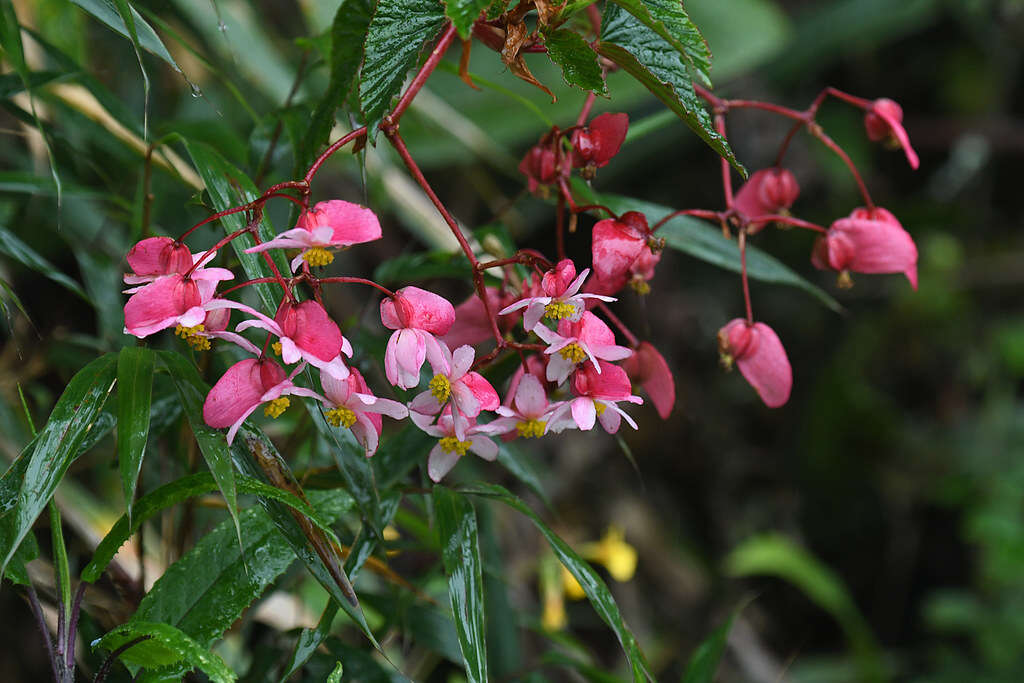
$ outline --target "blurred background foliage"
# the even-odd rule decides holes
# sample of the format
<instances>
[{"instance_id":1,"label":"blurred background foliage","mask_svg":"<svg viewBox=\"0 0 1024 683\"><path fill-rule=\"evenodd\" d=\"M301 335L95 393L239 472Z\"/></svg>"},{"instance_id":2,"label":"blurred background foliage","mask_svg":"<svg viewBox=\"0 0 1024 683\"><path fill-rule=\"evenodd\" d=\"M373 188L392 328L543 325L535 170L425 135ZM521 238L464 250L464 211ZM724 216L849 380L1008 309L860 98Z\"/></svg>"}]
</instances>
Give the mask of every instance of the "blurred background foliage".
<instances>
[{"instance_id":1,"label":"blurred background foliage","mask_svg":"<svg viewBox=\"0 0 1024 683\"><path fill-rule=\"evenodd\" d=\"M866 141L859 112L831 101L819 120L856 160L877 202L895 213L920 246L921 288L915 293L898 276L858 277L852 291L836 291L831 277L810 268L808 234L765 230L754 243L833 293L846 309L839 315L797 289L753 283L755 313L780 333L794 367L794 396L783 410L768 411L738 375L723 375L716 362L715 331L743 308L738 277L685 255L667 251L647 298L627 294L622 316L664 353L675 373L679 399L671 419L663 423L648 405L635 412L641 428L615 439L588 433L546 439L533 459L559 531L577 545L618 526L640 557L634 578L612 588L661 680L681 677L690 652L737 608L718 681L1019 681L1024 679L1024 455L1024 223L1018 167L1024 156L1023 1L1005 0L687 0L686 7L711 44L717 93L803 107L827 84L867 98L887 96L900 102L922 165L913 173L901 156ZM136 5L167 46L167 59L143 54L151 89L147 100L132 44L84 10L113 6L98 0L16 0L18 19L36 33L25 39L26 58L39 76L33 106L51 141L61 200L27 100L8 63L0 80L0 255L0 336L0 452L10 461L30 439L18 389L39 425L71 375L99 353L134 342L121 334L123 254L144 231L175 235L205 215L182 141L205 142L263 186L292 177L297 145L327 80L323 41L336 1L156 0ZM452 212L469 227L497 224L518 243L553 251L553 212L546 202L523 196L517 161L551 123L570 126L583 100L546 61L529 61L534 74L558 94L557 104L507 74L494 54L478 44L470 66L484 90L472 91L449 69L433 77L401 126L409 147ZM718 166L710 151L631 80L615 73L595 111L628 111L631 139L595 182L596 188L680 208L721 206ZM365 202L383 216L385 239L340 257L338 271L367 276L395 255L449 247L443 225L382 145L360 160L340 154L318 178L313 196ZM58 490L58 503L75 534L70 547L80 560L123 509L111 438L99 429L95 446ZM857 189L843 167L823 148L802 137L786 158L803 188L794 213L825 225L858 205ZM0 668L7 680L42 680L45 654L25 605L13 591L0 591ZM518 540L522 520L483 516L496 532L513 605L536 605L539 542ZM248 680L258 680L284 650L258 617L233 630L217 649ZM740 159L752 170L770 164L788 124L757 111L730 115L729 136ZM567 603L566 648L610 667L620 658L611 635L585 605ZM355 336L376 334L364 292L336 291L331 310ZM161 453L145 462L145 488L185 472L188 454ZM155 527L188 526L182 545L225 516L222 510L200 508L188 521L168 514ZM329 640L333 655L314 657L308 680L323 680L338 657L359 671L351 643ZM323 606L323 592L294 576L286 580L314 614ZM455 300L470 294L465 281L427 280ZM590 260L585 229L569 242L570 254ZM293 220L287 206L273 206L269 217L278 228ZM145 139L160 142L147 174ZM151 549L166 562L182 552L180 547ZM212 243L213 229L196 233L195 246ZM398 565L413 573L420 559L405 556ZM286 441L288 424L269 433Z\"/></svg>"}]
</instances>

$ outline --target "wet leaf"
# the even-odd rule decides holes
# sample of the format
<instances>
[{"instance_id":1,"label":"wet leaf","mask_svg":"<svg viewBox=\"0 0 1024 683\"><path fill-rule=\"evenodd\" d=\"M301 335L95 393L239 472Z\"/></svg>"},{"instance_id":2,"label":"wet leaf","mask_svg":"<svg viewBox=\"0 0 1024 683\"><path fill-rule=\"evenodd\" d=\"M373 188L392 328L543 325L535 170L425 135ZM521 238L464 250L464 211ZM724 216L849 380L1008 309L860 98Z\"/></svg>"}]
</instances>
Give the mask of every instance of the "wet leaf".
<instances>
[{"instance_id":1,"label":"wet leaf","mask_svg":"<svg viewBox=\"0 0 1024 683\"><path fill-rule=\"evenodd\" d=\"M120 8L110 0L71 0L78 6L119 34L131 40L143 49L160 58L180 73L181 70L154 30L139 14L135 9L131 8L132 27L127 26Z\"/></svg>"},{"instance_id":2,"label":"wet leaf","mask_svg":"<svg viewBox=\"0 0 1024 683\"><path fill-rule=\"evenodd\" d=\"M612 0L619 6L631 14L684 57L691 73L706 86L710 87L711 52L706 41L690 18L679 0ZM601 36L605 37L604 27Z\"/></svg>"},{"instance_id":3,"label":"wet leaf","mask_svg":"<svg viewBox=\"0 0 1024 683\"><path fill-rule=\"evenodd\" d=\"M444 0L446 14L456 28L459 36L462 40L467 40L471 37L473 25L492 0Z\"/></svg>"},{"instance_id":4,"label":"wet leaf","mask_svg":"<svg viewBox=\"0 0 1024 683\"><path fill-rule=\"evenodd\" d=\"M155 359L152 351L145 347L126 347L120 351L118 359L118 438L117 442L118 462L126 508L130 512L147 442L150 422L152 395L152 382Z\"/></svg>"},{"instance_id":5,"label":"wet leaf","mask_svg":"<svg viewBox=\"0 0 1024 683\"><path fill-rule=\"evenodd\" d=\"M566 83L601 94L607 93L604 77L598 62L598 56L586 41L579 34L570 30L560 29L544 33L548 56L560 67Z\"/></svg>"},{"instance_id":6,"label":"wet leaf","mask_svg":"<svg viewBox=\"0 0 1024 683\"><path fill-rule=\"evenodd\" d=\"M197 642L175 627L165 623L132 621L115 628L94 643L92 649L101 648L111 652L137 639L144 638L121 653L118 658L126 665L154 669L174 665L181 662L188 666L187 670L198 669L208 676L213 683L230 683L238 679L220 657L201 646Z\"/></svg>"}]
</instances>

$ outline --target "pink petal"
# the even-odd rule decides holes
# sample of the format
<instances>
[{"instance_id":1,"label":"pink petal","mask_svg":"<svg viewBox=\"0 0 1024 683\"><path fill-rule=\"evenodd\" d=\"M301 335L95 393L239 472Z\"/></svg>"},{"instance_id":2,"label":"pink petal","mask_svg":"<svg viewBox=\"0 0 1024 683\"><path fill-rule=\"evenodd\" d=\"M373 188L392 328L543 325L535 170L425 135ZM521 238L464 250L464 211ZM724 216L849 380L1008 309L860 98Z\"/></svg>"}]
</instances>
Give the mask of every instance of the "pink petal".
<instances>
[{"instance_id":1,"label":"pink petal","mask_svg":"<svg viewBox=\"0 0 1024 683\"><path fill-rule=\"evenodd\" d=\"M548 402L545 391L539 379L530 373L521 378L515 394L515 405L520 414L533 418L540 416L546 411Z\"/></svg>"},{"instance_id":2,"label":"pink petal","mask_svg":"<svg viewBox=\"0 0 1024 683\"><path fill-rule=\"evenodd\" d=\"M308 249L315 246L311 233L305 230L297 229L294 228L283 232L272 239L249 248L244 251L247 253L253 253L260 252L275 248L291 248Z\"/></svg>"},{"instance_id":3,"label":"pink petal","mask_svg":"<svg viewBox=\"0 0 1024 683\"><path fill-rule=\"evenodd\" d=\"M614 404L606 403L601 402L605 409L597 418L605 431L609 434L615 434L620 427L622 415L618 410L616 410Z\"/></svg>"},{"instance_id":4,"label":"pink petal","mask_svg":"<svg viewBox=\"0 0 1024 683\"><path fill-rule=\"evenodd\" d=\"M756 390L766 405L773 408L783 406L788 400L792 385L792 373L789 361L781 342L775 332L766 324L758 322L748 327L750 334L746 348L734 355L736 364L744 377ZM745 321L738 318L729 324L739 323L746 325Z\"/></svg>"},{"instance_id":5,"label":"pink petal","mask_svg":"<svg viewBox=\"0 0 1024 683\"><path fill-rule=\"evenodd\" d=\"M483 459L489 461L494 461L498 454L498 445L488 437L480 435L474 435L471 441L470 450Z\"/></svg>"},{"instance_id":6,"label":"pink petal","mask_svg":"<svg viewBox=\"0 0 1024 683\"><path fill-rule=\"evenodd\" d=\"M547 296L552 297L560 297L567 289L577 276L577 272L574 263L569 259L564 259L556 264L553 268L544 274L541 283L542 289Z\"/></svg>"},{"instance_id":7,"label":"pink petal","mask_svg":"<svg viewBox=\"0 0 1024 683\"><path fill-rule=\"evenodd\" d=\"M275 318L285 336L290 337L303 352L329 363L340 354L344 345L344 340L336 323L331 319L322 305L312 299L294 305L287 302L282 303Z\"/></svg>"},{"instance_id":8,"label":"pink petal","mask_svg":"<svg viewBox=\"0 0 1024 683\"><path fill-rule=\"evenodd\" d=\"M628 115L624 113L604 113L594 118L589 125L590 136L594 149L592 160L598 168L605 166L618 152L625 139L628 128Z\"/></svg>"},{"instance_id":9,"label":"pink petal","mask_svg":"<svg viewBox=\"0 0 1024 683\"><path fill-rule=\"evenodd\" d=\"M261 377L261 365L259 360L251 358L240 361L229 368L208 393L203 406L204 421L211 427L220 429L228 427L256 407L265 391Z\"/></svg>"},{"instance_id":10,"label":"pink petal","mask_svg":"<svg viewBox=\"0 0 1024 683\"><path fill-rule=\"evenodd\" d=\"M448 452L441 448L440 443L437 443L430 452L428 458L428 474L432 481L439 482L457 463L460 457L456 452Z\"/></svg>"},{"instance_id":11,"label":"pink petal","mask_svg":"<svg viewBox=\"0 0 1024 683\"><path fill-rule=\"evenodd\" d=\"M482 410L486 410L491 411L496 409L500 403L499 396L493 387L483 376L476 372L469 372L462 378L461 383L469 388L475 398L479 403Z\"/></svg>"},{"instance_id":12,"label":"pink petal","mask_svg":"<svg viewBox=\"0 0 1024 683\"><path fill-rule=\"evenodd\" d=\"M641 384L650 397L662 419L668 419L675 402L675 387L673 377L666 361L652 345L645 341L638 346L633 356L625 361L623 366L632 381Z\"/></svg>"},{"instance_id":13,"label":"pink petal","mask_svg":"<svg viewBox=\"0 0 1024 683\"><path fill-rule=\"evenodd\" d=\"M449 377L450 381L455 381L459 379L468 372L473 363L475 356L475 351L471 346L463 345L454 350L452 354L451 369Z\"/></svg>"},{"instance_id":14,"label":"pink petal","mask_svg":"<svg viewBox=\"0 0 1024 683\"><path fill-rule=\"evenodd\" d=\"M577 395L613 401L624 400L631 396L631 387L629 379L626 373L621 367L602 360L597 368L591 364L584 364L575 374L573 378L573 388Z\"/></svg>"},{"instance_id":15,"label":"pink petal","mask_svg":"<svg viewBox=\"0 0 1024 683\"><path fill-rule=\"evenodd\" d=\"M919 157L913 149L905 129L902 124L903 116L903 111L899 104L888 98L881 98L873 102L872 107L865 115L865 126L869 139L877 142L892 136L904 151L911 168L916 170L919 166Z\"/></svg>"},{"instance_id":16,"label":"pink petal","mask_svg":"<svg viewBox=\"0 0 1024 683\"><path fill-rule=\"evenodd\" d=\"M916 290L917 282L917 248L911 236L897 223L892 223L886 220L869 220L853 218L836 220L830 227L825 239L828 247L830 265L837 270L849 270L862 273L904 273Z\"/></svg>"},{"instance_id":17,"label":"pink petal","mask_svg":"<svg viewBox=\"0 0 1024 683\"><path fill-rule=\"evenodd\" d=\"M162 275L174 273L185 273L193 264L192 256L187 246L176 241L169 237L151 237L143 240L135 244L128 253L126 259L133 272L137 275L144 276Z\"/></svg>"},{"instance_id":18,"label":"pink petal","mask_svg":"<svg viewBox=\"0 0 1024 683\"><path fill-rule=\"evenodd\" d=\"M604 219L594 225L592 236L592 255L594 270L598 279L605 281L612 281L626 273L642 251L646 245L646 237L626 224L612 219Z\"/></svg>"},{"instance_id":19,"label":"pink petal","mask_svg":"<svg viewBox=\"0 0 1024 683\"><path fill-rule=\"evenodd\" d=\"M373 211L360 205L340 200L331 200L317 203L313 208L313 212L322 213L326 223L333 228L333 237L332 241L335 245L344 246L381 239L382 233L378 218Z\"/></svg>"},{"instance_id":20,"label":"pink petal","mask_svg":"<svg viewBox=\"0 0 1024 683\"><path fill-rule=\"evenodd\" d=\"M184 280L180 274L161 277L141 288L129 299L124 308L125 327L133 335L143 337L175 324L176 319L201 304L201 295L195 282ZM204 315L193 325L205 319Z\"/></svg>"},{"instance_id":21,"label":"pink petal","mask_svg":"<svg viewBox=\"0 0 1024 683\"><path fill-rule=\"evenodd\" d=\"M418 413L422 415L436 415L441 411L442 407L435 396L429 391L424 391L419 394L413 399L409 405L410 411L414 413Z\"/></svg>"},{"instance_id":22,"label":"pink petal","mask_svg":"<svg viewBox=\"0 0 1024 683\"><path fill-rule=\"evenodd\" d=\"M396 401L365 394L355 394L362 404L362 410L369 413L386 415L394 419L403 419L409 416L409 410L405 405Z\"/></svg>"},{"instance_id":23,"label":"pink petal","mask_svg":"<svg viewBox=\"0 0 1024 683\"><path fill-rule=\"evenodd\" d=\"M413 286L408 286L397 291L395 300L385 297L380 306L382 323L391 330L405 327L421 329L436 335L446 335L455 321L455 310L450 302L436 294Z\"/></svg>"},{"instance_id":24,"label":"pink petal","mask_svg":"<svg viewBox=\"0 0 1024 683\"><path fill-rule=\"evenodd\" d=\"M571 403L571 411L573 419L579 428L584 431L592 429L595 423L596 417L596 411L593 400L587 397L581 397L574 399Z\"/></svg>"}]
</instances>

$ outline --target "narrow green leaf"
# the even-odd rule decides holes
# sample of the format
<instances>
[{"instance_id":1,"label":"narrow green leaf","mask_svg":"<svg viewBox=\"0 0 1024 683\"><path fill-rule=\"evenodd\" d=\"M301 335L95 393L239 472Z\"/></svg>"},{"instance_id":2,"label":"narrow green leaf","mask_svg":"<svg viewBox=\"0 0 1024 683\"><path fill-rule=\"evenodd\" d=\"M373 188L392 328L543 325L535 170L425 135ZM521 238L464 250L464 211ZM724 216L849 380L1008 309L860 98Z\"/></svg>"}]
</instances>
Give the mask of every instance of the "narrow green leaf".
<instances>
[{"instance_id":1,"label":"narrow green leaf","mask_svg":"<svg viewBox=\"0 0 1024 683\"><path fill-rule=\"evenodd\" d=\"M297 170L303 170L312 163L315 156L326 144L335 120L335 111L346 101L362 59L364 46L373 10L373 0L344 0L337 9L330 32L331 41L330 56L330 78L327 90L316 106L296 161Z\"/></svg>"},{"instance_id":2,"label":"narrow green leaf","mask_svg":"<svg viewBox=\"0 0 1024 683\"><path fill-rule=\"evenodd\" d=\"M79 284L67 276L3 226L0 226L0 252L15 260L30 269L61 285L91 304L91 300Z\"/></svg>"},{"instance_id":3,"label":"narrow green leaf","mask_svg":"<svg viewBox=\"0 0 1024 683\"><path fill-rule=\"evenodd\" d=\"M531 490L545 505L550 507L550 500L545 492L540 478L530 462L529 457L515 442L500 443L497 461L514 476Z\"/></svg>"},{"instance_id":4,"label":"narrow green leaf","mask_svg":"<svg viewBox=\"0 0 1024 683\"><path fill-rule=\"evenodd\" d=\"M118 461L126 507L130 515L138 478L148 438L150 422L152 391L152 380L155 361L153 352L145 347L125 347L120 351L118 361L118 437L117 441Z\"/></svg>"},{"instance_id":5,"label":"narrow green leaf","mask_svg":"<svg viewBox=\"0 0 1024 683\"><path fill-rule=\"evenodd\" d=\"M329 635L332 624L338 610L338 604L330 599L317 625L314 629L305 628L301 631L288 661L283 668L279 683L286 683L289 678L304 665Z\"/></svg>"},{"instance_id":6,"label":"narrow green leaf","mask_svg":"<svg viewBox=\"0 0 1024 683\"><path fill-rule=\"evenodd\" d=\"M433 489L433 507L442 549L442 559L449 582L449 598L467 676L470 683L483 683L487 681L487 655L482 571L479 550L476 514L471 503L461 495L443 486L435 485Z\"/></svg>"},{"instance_id":7,"label":"narrow green leaf","mask_svg":"<svg viewBox=\"0 0 1024 683\"><path fill-rule=\"evenodd\" d=\"M491 0L444 0L446 15L455 27L461 40L470 39L474 23L491 2Z\"/></svg>"},{"instance_id":8,"label":"narrow green leaf","mask_svg":"<svg viewBox=\"0 0 1024 683\"><path fill-rule=\"evenodd\" d=\"M118 658L127 665L155 669L183 663L190 669L198 669L208 676L213 683L230 683L238 679L220 657L202 646L180 630L169 624L143 621L132 621L115 628L93 643L93 649L100 648L111 652L139 638L145 638L122 652Z\"/></svg>"},{"instance_id":9,"label":"narrow green leaf","mask_svg":"<svg viewBox=\"0 0 1024 683\"><path fill-rule=\"evenodd\" d=\"M131 7L131 27L127 26L123 16L114 2L121 3L125 0L71 0L77 5L116 32L138 44L143 49L160 58L180 73L181 70L154 30L138 13L135 9Z\"/></svg>"},{"instance_id":10,"label":"narrow green leaf","mask_svg":"<svg viewBox=\"0 0 1024 683\"><path fill-rule=\"evenodd\" d=\"M17 72L0 75L0 99L7 99L26 90L25 83ZM34 89L56 80L71 78L74 74L65 73L61 71L33 71L28 74L28 89Z\"/></svg>"},{"instance_id":11,"label":"narrow green leaf","mask_svg":"<svg viewBox=\"0 0 1024 683\"><path fill-rule=\"evenodd\" d=\"M612 594L597 572L545 523L521 500L499 485L482 483L460 488L461 492L495 499L527 516L543 535L560 561L579 582L596 612L615 634L630 663L634 680L655 680L644 655L632 632L624 622Z\"/></svg>"},{"instance_id":12,"label":"narrow green leaf","mask_svg":"<svg viewBox=\"0 0 1024 683\"><path fill-rule=\"evenodd\" d=\"M563 77L567 84L604 95L607 91L602 70L598 62L598 56L586 41L579 34L570 30L560 29L544 33L544 38L549 57L560 67Z\"/></svg>"},{"instance_id":13,"label":"narrow green leaf","mask_svg":"<svg viewBox=\"0 0 1024 683\"><path fill-rule=\"evenodd\" d=\"M9 300L22 314L30 324L34 326L30 317L26 309L20 299L7 282L0 278L0 307L2 310L9 329L12 329L10 312L8 308L5 300Z\"/></svg>"},{"instance_id":14,"label":"narrow green leaf","mask_svg":"<svg viewBox=\"0 0 1024 683\"><path fill-rule=\"evenodd\" d=\"M651 31L636 18L617 5L609 4L604 11L600 41L596 47L598 53L612 60L638 80L681 119L718 154L728 160L745 178L746 170L738 161L725 139L715 130L712 118L694 89L686 56L675 50L672 45L661 36Z\"/></svg>"},{"instance_id":15,"label":"narrow green leaf","mask_svg":"<svg viewBox=\"0 0 1024 683\"><path fill-rule=\"evenodd\" d=\"M748 601L744 601L731 613L726 621L712 632L694 651L690 658L682 678L682 683L713 683L720 661L725 649L729 632L735 619L746 605Z\"/></svg>"},{"instance_id":16,"label":"narrow green leaf","mask_svg":"<svg viewBox=\"0 0 1024 683\"><path fill-rule=\"evenodd\" d=\"M342 680L343 670L343 664L339 660L330 674L327 679L327 683L338 683Z\"/></svg>"},{"instance_id":17,"label":"narrow green leaf","mask_svg":"<svg viewBox=\"0 0 1024 683\"><path fill-rule=\"evenodd\" d=\"M75 375L65 389L36 441L28 460L22 480L16 508L11 512L12 519L9 533L0 538L0 554L3 558L0 568L0 576L39 514L48 503L68 468L78 454L78 447L92 426L108 396L115 379L116 355L108 354L93 361Z\"/></svg>"},{"instance_id":18,"label":"narrow green leaf","mask_svg":"<svg viewBox=\"0 0 1024 683\"><path fill-rule=\"evenodd\" d=\"M676 216L659 228L657 235L665 238L667 246L681 251L701 260L733 272L740 273L741 269L738 246L735 240L726 239L719 229L701 220L687 216ZM830 295L769 254L747 243L747 268L749 277L760 281L796 287L812 295L831 310L842 313L843 307ZM642 200L611 194L597 194L586 183L574 181L572 186L578 202L603 204L617 213L629 211L638 211L645 214L650 224L655 224L674 210L667 207Z\"/></svg>"},{"instance_id":19,"label":"narrow green leaf","mask_svg":"<svg viewBox=\"0 0 1024 683\"><path fill-rule=\"evenodd\" d=\"M150 86L150 79L143 62L138 33L136 29L135 17L137 13L130 7L127 0L113 0L122 22L127 29L129 38L132 45L143 80L144 101L143 106L143 139L148 141L148 121Z\"/></svg>"},{"instance_id":20,"label":"narrow green leaf","mask_svg":"<svg viewBox=\"0 0 1024 683\"><path fill-rule=\"evenodd\" d=\"M436 0L379 0L366 39L363 65L360 73L359 100L366 121L368 136L371 142L375 139L377 128L393 98L399 91L409 70L414 66L423 47L437 36L445 20L443 5Z\"/></svg>"},{"instance_id":21,"label":"narrow green leaf","mask_svg":"<svg viewBox=\"0 0 1024 683\"><path fill-rule=\"evenodd\" d=\"M34 534L28 534L21 542L16 552L9 562L4 577L17 585L27 586L31 583L25 565L39 556L39 547ZM7 537L10 532L8 528L10 519L6 518L0 518L0 538Z\"/></svg>"},{"instance_id":22,"label":"narrow green leaf","mask_svg":"<svg viewBox=\"0 0 1024 683\"><path fill-rule=\"evenodd\" d=\"M49 505L51 538L51 546L59 593L59 602L58 609L63 611L64 619L69 619L72 607L70 572L66 545L64 540L61 516L55 502L51 500Z\"/></svg>"}]
</instances>

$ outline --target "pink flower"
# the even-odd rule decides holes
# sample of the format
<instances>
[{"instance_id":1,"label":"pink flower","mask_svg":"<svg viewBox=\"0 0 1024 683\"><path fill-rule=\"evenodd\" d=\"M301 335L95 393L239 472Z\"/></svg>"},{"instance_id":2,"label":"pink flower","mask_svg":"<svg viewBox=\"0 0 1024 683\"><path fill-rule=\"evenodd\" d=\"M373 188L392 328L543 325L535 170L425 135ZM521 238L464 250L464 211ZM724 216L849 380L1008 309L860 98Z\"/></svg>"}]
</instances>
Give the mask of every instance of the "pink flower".
<instances>
[{"instance_id":1,"label":"pink flower","mask_svg":"<svg viewBox=\"0 0 1024 683\"><path fill-rule=\"evenodd\" d=\"M490 425L477 425L472 418L461 434L457 432L451 410L447 409L439 417L436 424L431 424L432 419L413 412L411 416L415 424L426 433L439 438L439 442L431 450L428 457L428 474L433 482L439 482L469 450L485 460L492 461L496 459L498 452L498 445L485 435L493 431Z\"/></svg>"},{"instance_id":2,"label":"pink flower","mask_svg":"<svg viewBox=\"0 0 1024 683\"><path fill-rule=\"evenodd\" d=\"M777 167L768 169L762 169L752 174L735 195L733 207L748 220L757 217L784 213L790 208L799 195L799 187L793 174L787 169ZM751 233L755 233L765 226L763 222L749 224L748 228Z\"/></svg>"},{"instance_id":3,"label":"pink flower","mask_svg":"<svg viewBox=\"0 0 1024 683\"><path fill-rule=\"evenodd\" d=\"M749 324L746 320L737 317L722 328L718 334L719 349L723 364L729 369L735 361L743 376L755 389L768 407L775 408L784 405L788 400L792 385L792 371L784 349L776 333L764 323Z\"/></svg>"},{"instance_id":4,"label":"pink flower","mask_svg":"<svg viewBox=\"0 0 1024 683\"><path fill-rule=\"evenodd\" d=\"M482 301L475 293L455 307L455 322L442 340L451 348L467 344L474 345L494 338L493 332ZM489 307L492 315L496 315L498 310L510 303L515 298L509 293L503 293L494 287L485 287ZM498 327L501 332L508 332L515 324L516 320L511 316L498 316Z\"/></svg>"},{"instance_id":5,"label":"pink flower","mask_svg":"<svg viewBox=\"0 0 1024 683\"><path fill-rule=\"evenodd\" d=\"M558 174L556 153L549 144L545 144L545 138L537 145L531 147L518 166L518 170L526 176L530 193L536 194L539 187L552 184L557 180Z\"/></svg>"},{"instance_id":6,"label":"pink flower","mask_svg":"<svg viewBox=\"0 0 1024 683\"><path fill-rule=\"evenodd\" d=\"M598 279L605 282L614 281L626 273L647 245L647 240L649 231L646 219L640 212L628 212L622 216L620 220L610 219L601 220L594 225L592 235L592 258L595 274Z\"/></svg>"},{"instance_id":7,"label":"pink flower","mask_svg":"<svg viewBox=\"0 0 1024 683\"><path fill-rule=\"evenodd\" d=\"M467 345L461 346L451 353L445 344L437 344L437 350L429 354L432 367L435 373L429 384L429 389L416 396L409 405L411 411L425 415L439 414L447 404L452 406L455 432L461 439L468 424L468 418L475 418L484 410L495 410L499 404L498 394L487 380L477 372L470 371L475 355L473 348Z\"/></svg>"},{"instance_id":8,"label":"pink flower","mask_svg":"<svg viewBox=\"0 0 1024 683\"><path fill-rule=\"evenodd\" d=\"M124 307L125 323L125 332L141 338L175 325L185 328L192 328L204 322L216 289L218 281L232 278L231 272L224 269L198 269L188 279L177 273L159 277L147 285L132 289L133 294Z\"/></svg>"},{"instance_id":9,"label":"pink flower","mask_svg":"<svg viewBox=\"0 0 1024 683\"><path fill-rule=\"evenodd\" d=\"M487 425L493 429L495 434L503 434L515 432L521 437L536 438L545 434L550 416L561 406L562 402L549 403L543 384L535 375L529 374L523 376L517 385L514 396L514 408L503 405L495 408L500 417Z\"/></svg>"},{"instance_id":10,"label":"pink flower","mask_svg":"<svg viewBox=\"0 0 1024 683\"><path fill-rule=\"evenodd\" d=\"M601 360L598 368L587 363L573 375L573 388L578 397L561 407L551 416L548 427L550 431L559 432L574 425L582 430L589 430L593 428L595 421L599 421L606 432L612 434L617 432L623 418L634 429L638 429L636 424L616 403L623 401L641 405L644 399L631 394L631 385L625 371L620 367Z\"/></svg>"},{"instance_id":11,"label":"pink flower","mask_svg":"<svg viewBox=\"0 0 1024 683\"><path fill-rule=\"evenodd\" d=\"M881 98L874 101L865 115L864 122L866 132L870 140L877 142L885 140L894 147L900 147L904 150L910 167L916 170L919 166L919 159L912 147L905 129L902 124L903 116L903 111L900 105L891 99Z\"/></svg>"},{"instance_id":12,"label":"pink flower","mask_svg":"<svg viewBox=\"0 0 1024 683\"><path fill-rule=\"evenodd\" d=\"M605 301L616 301L613 297L580 292L583 283L590 271L586 269L577 276L575 267L571 259L564 259L542 277L541 286L545 296L533 296L524 298L501 310L499 314L503 315L522 308L526 308L523 319L524 329L531 330L544 318L551 320L568 319L574 321L579 320L585 309L585 300L589 298Z\"/></svg>"},{"instance_id":13,"label":"pink flower","mask_svg":"<svg viewBox=\"0 0 1024 683\"><path fill-rule=\"evenodd\" d=\"M668 419L675 402L675 386L673 377L663 356L648 342L644 341L635 349L634 354L623 361L623 367L633 383L639 383L650 397L662 419Z\"/></svg>"},{"instance_id":14,"label":"pink flower","mask_svg":"<svg viewBox=\"0 0 1024 683\"><path fill-rule=\"evenodd\" d=\"M440 344L435 335L442 336L448 333L455 320L455 309L446 299L428 291L410 285L397 291L394 298L386 298L381 302L380 309L382 324L389 329L397 330L390 337L386 347L385 366L387 379L392 385L407 389L418 386L420 377L420 370L428 352L440 354Z\"/></svg>"},{"instance_id":15,"label":"pink flower","mask_svg":"<svg viewBox=\"0 0 1024 683\"><path fill-rule=\"evenodd\" d=\"M586 311L577 322L572 322L567 319L559 320L557 333L543 325L537 325L533 331L549 346L544 352L550 356L546 371L546 379L560 385L578 365L589 360L598 373L602 372L599 360L614 361L621 360L632 355L632 351L626 347L616 345L614 335L610 328L593 313Z\"/></svg>"},{"instance_id":16,"label":"pink flower","mask_svg":"<svg viewBox=\"0 0 1024 683\"><path fill-rule=\"evenodd\" d=\"M248 352L257 356L261 355L261 350L247 339L236 333L226 331L230 321L230 308L214 308L207 311L204 321L196 326L186 328L179 325L175 330L175 334L197 351L209 350L211 346L210 339L218 339L234 343Z\"/></svg>"},{"instance_id":17,"label":"pink flower","mask_svg":"<svg viewBox=\"0 0 1024 683\"><path fill-rule=\"evenodd\" d=\"M584 175L592 175L594 169L604 167L618 152L625 139L628 127L628 116L624 113L605 113L594 118L587 127L576 133L573 137L572 167L586 167Z\"/></svg>"},{"instance_id":18,"label":"pink flower","mask_svg":"<svg viewBox=\"0 0 1024 683\"><path fill-rule=\"evenodd\" d=\"M294 303L283 300L273 320L249 306L234 301L219 299L210 304L211 308L234 308L243 311L255 317L238 324L236 332L251 328L263 329L278 337L280 341L273 346L287 365L303 360L340 380L348 376L349 371L340 354L351 357L353 350L348 340L343 337L336 323L331 319L322 305L312 300Z\"/></svg>"},{"instance_id":19,"label":"pink flower","mask_svg":"<svg viewBox=\"0 0 1024 683\"><path fill-rule=\"evenodd\" d=\"M313 266L323 266L333 262L334 256L329 250L342 248L379 239L382 235L380 224L374 212L366 207L340 200L331 200L318 203L299 217L295 228L281 233L272 240L247 249L247 254L274 248L298 248L302 251L291 261L291 269L296 271L303 260Z\"/></svg>"},{"instance_id":20,"label":"pink flower","mask_svg":"<svg viewBox=\"0 0 1024 683\"><path fill-rule=\"evenodd\" d=\"M219 429L228 427L227 442L231 443L244 421L259 405L267 403L264 412L266 416L275 418L281 415L291 402L284 395L297 395L320 398L314 391L294 385L290 380L306 366L301 364L287 376L282 368L272 360L249 358L234 364L217 382L206 397L203 408L203 420L211 427Z\"/></svg>"},{"instance_id":21,"label":"pink flower","mask_svg":"<svg viewBox=\"0 0 1024 683\"><path fill-rule=\"evenodd\" d=\"M367 458L375 453L382 430L382 414L397 419L403 419L408 416L408 408L397 401L375 397L369 389L361 373L356 368L351 368L347 378L343 380L336 379L327 373L321 373L321 382L325 396L325 416L327 421L335 427L345 427L351 429L356 438L366 450Z\"/></svg>"},{"instance_id":22,"label":"pink flower","mask_svg":"<svg viewBox=\"0 0 1024 683\"><path fill-rule=\"evenodd\" d=\"M850 217L835 221L824 236L818 239L812 252L812 262L818 269L833 269L841 273L841 283L848 281L842 275L846 271L865 273L904 273L913 287L917 289L917 249L913 239L889 211L877 207L873 209L860 208L851 213Z\"/></svg>"},{"instance_id":23,"label":"pink flower","mask_svg":"<svg viewBox=\"0 0 1024 683\"><path fill-rule=\"evenodd\" d=\"M133 272L123 276L124 283L134 285L151 282L161 276L176 273L185 274L203 254L193 255L187 246L168 237L153 237L142 240L134 245L128 253L126 259ZM215 255L211 254L207 260Z\"/></svg>"}]
</instances>

